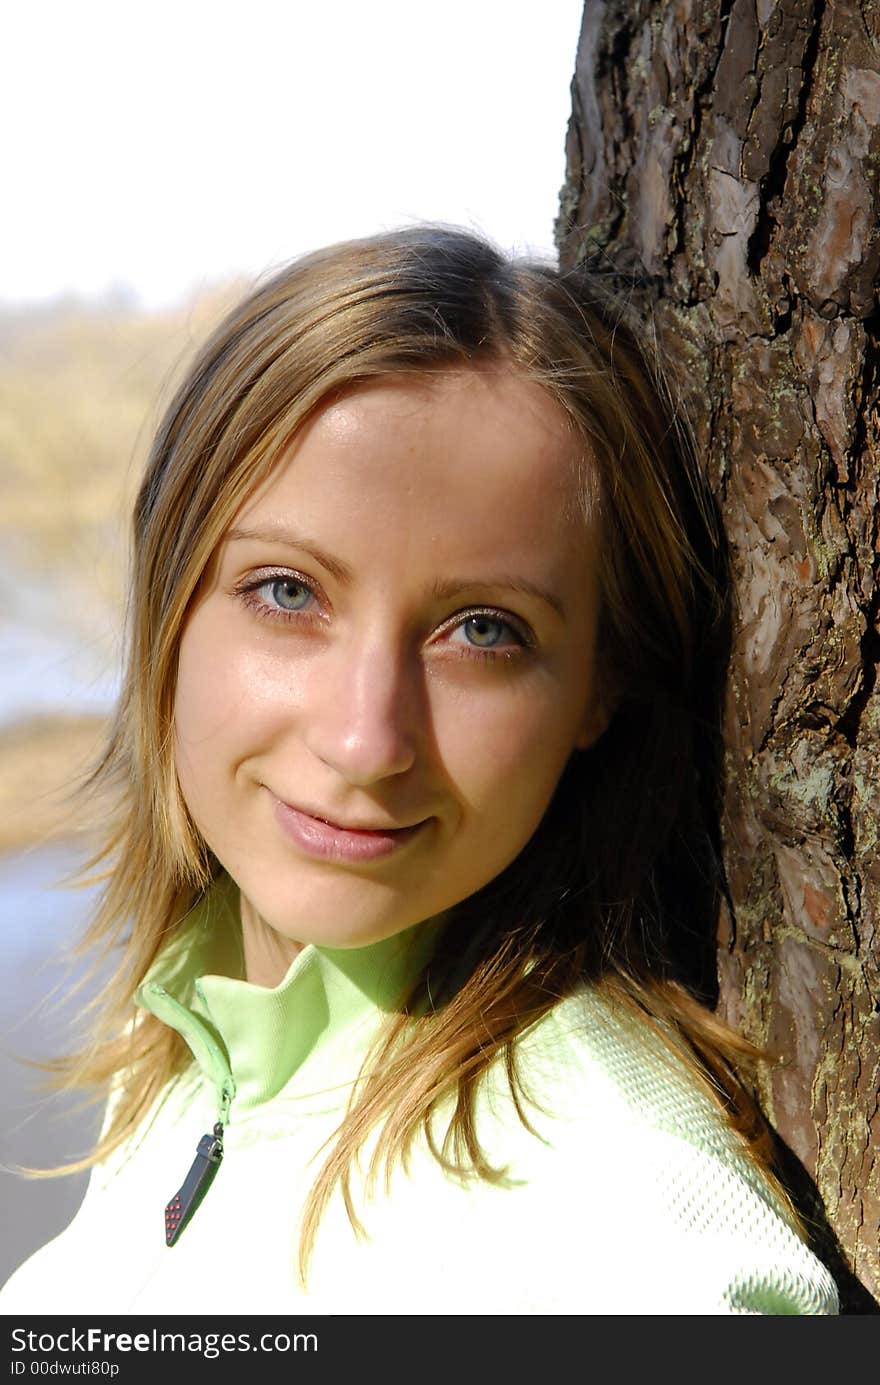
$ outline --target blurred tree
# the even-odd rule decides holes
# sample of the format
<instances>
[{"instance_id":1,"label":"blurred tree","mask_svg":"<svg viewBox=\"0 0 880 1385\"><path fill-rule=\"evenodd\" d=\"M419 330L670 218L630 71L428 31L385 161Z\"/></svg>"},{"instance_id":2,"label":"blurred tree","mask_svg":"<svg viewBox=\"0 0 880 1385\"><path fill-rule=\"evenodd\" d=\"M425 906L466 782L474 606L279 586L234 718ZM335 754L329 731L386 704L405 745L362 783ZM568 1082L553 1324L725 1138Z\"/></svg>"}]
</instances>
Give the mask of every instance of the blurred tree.
<instances>
[{"instance_id":1,"label":"blurred tree","mask_svg":"<svg viewBox=\"0 0 880 1385\"><path fill-rule=\"evenodd\" d=\"M787 1062L765 1073L759 1098L771 1122L814 1180L853 1278L842 1294L845 1311L871 1311L869 1293L880 1297L880 752L878 492L880 477L880 312L876 295L880 252L880 7L867 0L587 0L578 51L558 237L563 264L598 259L625 273L634 308L652 327L677 383L726 526L732 553L737 609L726 721L727 765L722 830L732 908L723 910L719 933L720 1010L750 1037L784 1054Z\"/></svg>"}]
</instances>

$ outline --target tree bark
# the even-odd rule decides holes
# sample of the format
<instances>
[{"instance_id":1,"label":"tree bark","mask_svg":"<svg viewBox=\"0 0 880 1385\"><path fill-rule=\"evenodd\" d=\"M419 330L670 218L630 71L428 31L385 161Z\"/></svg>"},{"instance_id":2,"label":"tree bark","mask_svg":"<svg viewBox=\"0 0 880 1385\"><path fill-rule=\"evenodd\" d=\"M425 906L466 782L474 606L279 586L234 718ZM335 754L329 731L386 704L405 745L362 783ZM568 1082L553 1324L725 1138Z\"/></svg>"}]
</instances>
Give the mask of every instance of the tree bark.
<instances>
[{"instance_id":1,"label":"tree bark","mask_svg":"<svg viewBox=\"0 0 880 1385\"><path fill-rule=\"evenodd\" d=\"M737 609L726 718L726 783L722 830L731 902L719 927L720 1011L750 1038L786 1055L784 1064L767 1070L758 1096L772 1124L812 1177L853 1279L841 1306L851 1313L880 1292L880 693L876 677L880 648L880 308L880 5L870 0L587 0L577 58L557 240L563 265L605 258L631 277L634 306L653 325L676 380L723 517L732 554Z\"/></svg>"}]
</instances>

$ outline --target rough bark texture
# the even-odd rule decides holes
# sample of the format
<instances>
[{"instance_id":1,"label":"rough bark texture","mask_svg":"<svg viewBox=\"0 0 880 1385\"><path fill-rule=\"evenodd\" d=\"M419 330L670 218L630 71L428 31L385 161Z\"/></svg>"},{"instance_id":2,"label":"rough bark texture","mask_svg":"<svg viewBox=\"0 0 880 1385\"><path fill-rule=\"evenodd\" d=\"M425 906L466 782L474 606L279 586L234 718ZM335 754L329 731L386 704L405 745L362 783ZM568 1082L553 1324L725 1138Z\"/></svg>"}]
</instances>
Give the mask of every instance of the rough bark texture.
<instances>
[{"instance_id":1,"label":"rough bark texture","mask_svg":"<svg viewBox=\"0 0 880 1385\"><path fill-rule=\"evenodd\" d=\"M605 255L633 276L635 305L654 319L662 350L673 366L731 542L738 606L726 722L727 762L723 838L734 912L722 920L719 936L721 1010L752 1038L784 1052L789 1061L766 1075L760 1099L773 1125L813 1178L854 1279L843 1308L859 1312L880 1290L880 691L875 677L880 653L880 311L877 304L880 226L880 4L864 0L587 0L572 92L567 173L557 230L563 264Z\"/></svg>"}]
</instances>

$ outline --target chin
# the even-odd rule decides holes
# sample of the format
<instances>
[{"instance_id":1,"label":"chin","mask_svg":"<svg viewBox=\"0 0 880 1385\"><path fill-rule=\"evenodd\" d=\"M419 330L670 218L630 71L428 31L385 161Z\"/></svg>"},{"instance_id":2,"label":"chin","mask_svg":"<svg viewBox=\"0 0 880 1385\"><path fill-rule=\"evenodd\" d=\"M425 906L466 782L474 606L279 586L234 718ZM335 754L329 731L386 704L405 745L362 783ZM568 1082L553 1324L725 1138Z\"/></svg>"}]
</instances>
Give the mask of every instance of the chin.
<instances>
[{"instance_id":1,"label":"chin","mask_svg":"<svg viewBox=\"0 0 880 1385\"><path fill-rule=\"evenodd\" d=\"M380 941L408 928L429 915L388 906L392 903L387 890L380 890L371 882L350 878L344 882L326 881L323 888L286 890L266 890L265 879L250 892L245 881L239 882L243 892L262 920L279 935L293 942L338 948L356 948Z\"/></svg>"}]
</instances>

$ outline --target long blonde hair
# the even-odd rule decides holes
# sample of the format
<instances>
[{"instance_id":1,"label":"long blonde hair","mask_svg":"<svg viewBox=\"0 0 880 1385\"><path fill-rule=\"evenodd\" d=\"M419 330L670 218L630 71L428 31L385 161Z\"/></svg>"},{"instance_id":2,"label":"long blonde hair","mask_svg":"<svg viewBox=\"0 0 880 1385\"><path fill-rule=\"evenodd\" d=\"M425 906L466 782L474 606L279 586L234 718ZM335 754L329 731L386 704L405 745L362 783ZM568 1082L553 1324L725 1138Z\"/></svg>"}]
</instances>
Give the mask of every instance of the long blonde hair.
<instances>
[{"instance_id":1,"label":"long blonde hair","mask_svg":"<svg viewBox=\"0 0 880 1385\"><path fill-rule=\"evenodd\" d=\"M711 823L725 611L722 547L707 492L679 427L616 299L586 274L506 258L472 234L429 225L338 245L294 262L249 294L206 343L158 428L135 510L127 669L110 739L91 784L115 796L107 836L91 865L108 873L88 943L119 943L120 957L84 1050L62 1066L66 1083L120 1092L111 1126L87 1163L98 1161L130 1133L190 1057L179 1035L148 1016L131 1026L132 994L154 959L221 871L189 816L178 785L173 754L173 709L179 640L199 580L236 511L268 473L303 421L328 398L368 378L506 361L546 389L566 414L583 445L583 488L597 498L601 517L599 658L604 690L616 709L611 725L592 750L572 756L535 836L501 876L454 908L436 952L374 1054L307 1205L301 1247L303 1265L327 1196L340 1183L354 1221L348 1171L369 1130L382 1130L376 1153L388 1170L430 1120L440 1098L455 1095L447 1140L434 1153L450 1167L498 1177L481 1150L475 1119L475 1095L490 1064L503 1057L517 1097L517 1037L585 980L611 991L682 1048L696 1078L714 1093L763 1169L768 1157L758 1111L735 1069L755 1052L702 1006L712 984L689 964L699 951L708 956L720 877Z\"/></svg>"}]
</instances>

